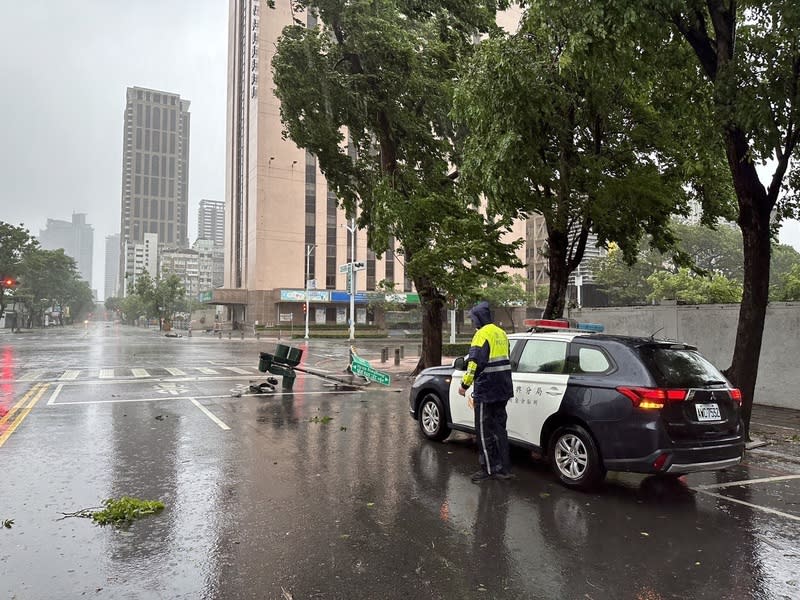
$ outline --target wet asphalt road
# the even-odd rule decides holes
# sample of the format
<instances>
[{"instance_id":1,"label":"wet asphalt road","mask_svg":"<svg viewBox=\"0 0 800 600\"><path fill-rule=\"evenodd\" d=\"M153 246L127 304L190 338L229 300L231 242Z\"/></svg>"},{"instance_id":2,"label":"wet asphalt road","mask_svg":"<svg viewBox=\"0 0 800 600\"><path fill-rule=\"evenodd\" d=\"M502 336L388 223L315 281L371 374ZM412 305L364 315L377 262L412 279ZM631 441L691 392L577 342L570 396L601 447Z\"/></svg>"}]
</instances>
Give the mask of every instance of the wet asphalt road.
<instances>
[{"instance_id":1,"label":"wet asphalt road","mask_svg":"<svg viewBox=\"0 0 800 600\"><path fill-rule=\"evenodd\" d=\"M558 486L547 468L520 452L514 454L516 480L473 485L468 476L476 469L476 451L469 436L457 434L443 445L424 441L408 414L407 381L396 377L391 387L343 392L319 377L299 374L292 393L249 397L247 383L257 377L258 351L274 351L275 340L219 340L196 332L193 338L169 339L156 332L102 325L17 335L0 334L0 520L14 519L11 529L0 529L0 598L29 599L71 598L346 599L399 598L631 598L653 600L672 598L799 598L800 589L800 464L750 454L743 465L725 472L689 475L688 487L633 475L612 475L601 489L589 495ZM58 517L121 495L163 500L166 509L123 530L97 526L85 519ZM311 341L303 360L337 375L346 363L347 342ZM365 344L360 353L377 364L380 344Z\"/></svg>"}]
</instances>

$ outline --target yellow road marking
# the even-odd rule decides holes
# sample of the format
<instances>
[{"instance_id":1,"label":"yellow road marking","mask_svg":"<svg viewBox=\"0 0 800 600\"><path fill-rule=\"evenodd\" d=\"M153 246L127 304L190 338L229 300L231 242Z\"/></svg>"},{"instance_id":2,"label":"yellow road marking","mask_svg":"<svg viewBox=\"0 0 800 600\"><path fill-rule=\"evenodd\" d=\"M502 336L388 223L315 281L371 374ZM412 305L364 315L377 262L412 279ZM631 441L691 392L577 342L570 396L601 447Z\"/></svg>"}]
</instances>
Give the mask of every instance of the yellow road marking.
<instances>
[{"instance_id":1,"label":"yellow road marking","mask_svg":"<svg viewBox=\"0 0 800 600\"><path fill-rule=\"evenodd\" d=\"M9 437L13 434L16 429L27 416L46 391L50 386L50 384L41 384L31 397L34 387L24 396L22 401L16 405L13 410L16 410L26 398L30 398L27 405L17 416L14 420L0 436L0 447L2 447ZM5 420L10 415L6 414L3 418Z\"/></svg>"},{"instance_id":2,"label":"yellow road marking","mask_svg":"<svg viewBox=\"0 0 800 600\"><path fill-rule=\"evenodd\" d=\"M0 417L0 426L4 425L8 421L9 421L14 414L36 391L42 384L34 384L21 398L1 419Z\"/></svg>"}]
</instances>

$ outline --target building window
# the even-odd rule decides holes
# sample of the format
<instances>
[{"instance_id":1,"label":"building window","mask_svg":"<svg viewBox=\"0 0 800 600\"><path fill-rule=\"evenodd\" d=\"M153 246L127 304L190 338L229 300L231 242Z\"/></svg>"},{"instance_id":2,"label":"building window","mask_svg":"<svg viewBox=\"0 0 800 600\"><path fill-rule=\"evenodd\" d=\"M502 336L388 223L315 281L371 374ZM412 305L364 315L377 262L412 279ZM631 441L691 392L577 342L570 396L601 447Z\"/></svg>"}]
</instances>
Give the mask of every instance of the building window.
<instances>
[{"instance_id":1,"label":"building window","mask_svg":"<svg viewBox=\"0 0 800 600\"><path fill-rule=\"evenodd\" d=\"M135 198L134 203L134 215L135 219L140 217L141 203L141 199L139 198Z\"/></svg>"},{"instance_id":2,"label":"building window","mask_svg":"<svg viewBox=\"0 0 800 600\"><path fill-rule=\"evenodd\" d=\"M152 140L152 148L153 152L160 152L160 136L158 132L157 131L153 131Z\"/></svg>"},{"instance_id":3,"label":"building window","mask_svg":"<svg viewBox=\"0 0 800 600\"><path fill-rule=\"evenodd\" d=\"M155 155L151 155L151 175L155 176L159 176L159 158ZM155 140L159 139L156 136L154 139Z\"/></svg>"},{"instance_id":4,"label":"building window","mask_svg":"<svg viewBox=\"0 0 800 600\"><path fill-rule=\"evenodd\" d=\"M155 177L151 177L151 195L154 196L158 196L159 194L159 189L158 184L159 186L159 180Z\"/></svg>"},{"instance_id":5,"label":"building window","mask_svg":"<svg viewBox=\"0 0 800 600\"><path fill-rule=\"evenodd\" d=\"M145 151L149 152L150 150L150 130L145 129Z\"/></svg>"},{"instance_id":6,"label":"building window","mask_svg":"<svg viewBox=\"0 0 800 600\"><path fill-rule=\"evenodd\" d=\"M135 178L134 193L139 194L141 193L141 176L137 175Z\"/></svg>"},{"instance_id":7,"label":"building window","mask_svg":"<svg viewBox=\"0 0 800 600\"><path fill-rule=\"evenodd\" d=\"M136 109L136 123L137 127L142 125L143 111L143 105L139 104L137 104Z\"/></svg>"},{"instance_id":8,"label":"building window","mask_svg":"<svg viewBox=\"0 0 800 600\"><path fill-rule=\"evenodd\" d=\"M176 110L171 108L170 113L170 125L169 130L173 132L177 131L176 130Z\"/></svg>"},{"instance_id":9,"label":"building window","mask_svg":"<svg viewBox=\"0 0 800 600\"><path fill-rule=\"evenodd\" d=\"M157 219L158 217L158 200L154 199L151 199L150 204L150 218L153 219Z\"/></svg>"},{"instance_id":10,"label":"building window","mask_svg":"<svg viewBox=\"0 0 800 600\"><path fill-rule=\"evenodd\" d=\"M142 148L142 129L137 127L136 132L136 149L141 150Z\"/></svg>"},{"instance_id":11,"label":"building window","mask_svg":"<svg viewBox=\"0 0 800 600\"><path fill-rule=\"evenodd\" d=\"M167 234L168 242L172 244L175 240L174 239L174 227L173 223L168 223L168 229Z\"/></svg>"}]
</instances>

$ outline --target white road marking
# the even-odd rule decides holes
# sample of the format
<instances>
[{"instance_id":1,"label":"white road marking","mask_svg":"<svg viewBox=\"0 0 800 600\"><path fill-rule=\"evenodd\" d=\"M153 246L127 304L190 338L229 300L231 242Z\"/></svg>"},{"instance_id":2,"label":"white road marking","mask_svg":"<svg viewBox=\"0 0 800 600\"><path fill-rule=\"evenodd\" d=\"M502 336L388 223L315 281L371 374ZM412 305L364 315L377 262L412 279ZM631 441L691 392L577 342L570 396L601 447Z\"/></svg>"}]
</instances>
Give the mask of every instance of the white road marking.
<instances>
[{"instance_id":1,"label":"white road marking","mask_svg":"<svg viewBox=\"0 0 800 600\"><path fill-rule=\"evenodd\" d=\"M64 387L64 384L59 384L54 391L47 403L48 406L55 404L55 400L60 393L62 388Z\"/></svg>"},{"instance_id":2,"label":"white road marking","mask_svg":"<svg viewBox=\"0 0 800 600\"><path fill-rule=\"evenodd\" d=\"M214 375L218 374L218 371L215 370L210 368L204 367L200 367L196 368L203 374Z\"/></svg>"},{"instance_id":3,"label":"white road marking","mask_svg":"<svg viewBox=\"0 0 800 600\"><path fill-rule=\"evenodd\" d=\"M185 372L180 369L176 368L165 368L165 370L174 376L185 376L186 374Z\"/></svg>"},{"instance_id":4,"label":"white road marking","mask_svg":"<svg viewBox=\"0 0 800 600\"><path fill-rule=\"evenodd\" d=\"M223 367L223 368L231 371L238 374L249 374L252 372L236 367Z\"/></svg>"},{"instance_id":5,"label":"white road marking","mask_svg":"<svg viewBox=\"0 0 800 600\"><path fill-rule=\"evenodd\" d=\"M80 372L79 370L66 370L59 378L59 380L75 380L79 376Z\"/></svg>"},{"instance_id":6,"label":"white road marking","mask_svg":"<svg viewBox=\"0 0 800 600\"><path fill-rule=\"evenodd\" d=\"M109 369L100 369L99 378L102 379L109 379L114 378L115 375L113 367Z\"/></svg>"},{"instance_id":7,"label":"white road marking","mask_svg":"<svg viewBox=\"0 0 800 600\"><path fill-rule=\"evenodd\" d=\"M757 505L741 500L729 497L709 491L698 489L698 492L719 499L739 504L771 514L784 517L796 521L800 521L800 516L798 516L786 513L767 507Z\"/></svg>"},{"instance_id":8,"label":"white road marking","mask_svg":"<svg viewBox=\"0 0 800 600\"><path fill-rule=\"evenodd\" d=\"M36 370L29 371L17 380L19 381L36 381L45 373L45 369L34 369Z\"/></svg>"},{"instance_id":9,"label":"white road marking","mask_svg":"<svg viewBox=\"0 0 800 600\"><path fill-rule=\"evenodd\" d=\"M700 491L705 490L718 489L730 487L755 484L789 480L796 479L800 479L800 474L796 474L792 475L778 476L771 477L745 480L714 484L695 486L695 489Z\"/></svg>"},{"instance_id":10,"label":"white road marking","mask_svg":"<svg viewBox=\"0 0 800 600\"><path fill-rule=\"evenodd\" d=\"M52 404L56 406L106 404L140 402L161 402L187 399L178 397L165 397L146 398L113 399L97 400L73 401L63 401ZM322 395L359 394L366 392L360 391L349 390L347 391L328 391L306 392L295 393L293 392L275 392L275 396L285 397L291 395L313 396ZM193 398L198 400L207 399L224 399L236 401L241 399L233 396L229 393L220 395L194 396ZM242 397L257 397L262 398L271 396L268 394L242 394Z\"/></svg>"},{"instance_id":11,"label":"white road marking","mask_svg":"<svg viewBox=\"0 0 800 600\"><path fill-rule=\"evenodd\" d=\"M223 430L230 430L230 427L228 426L194 398L190 398L191 402L196 406Z\"/></svg>"},{"instance_id":12,"label":"white road marking","mask_svg":"<svg viewBox=\"0 0 800 600\"><path fill-rule=\"evenodd\" d=\"M138 368L132 368L131 371L134 377L139 378L145 378L150 377L150 375L146 369Z\"/></svg>"}]
</instances>

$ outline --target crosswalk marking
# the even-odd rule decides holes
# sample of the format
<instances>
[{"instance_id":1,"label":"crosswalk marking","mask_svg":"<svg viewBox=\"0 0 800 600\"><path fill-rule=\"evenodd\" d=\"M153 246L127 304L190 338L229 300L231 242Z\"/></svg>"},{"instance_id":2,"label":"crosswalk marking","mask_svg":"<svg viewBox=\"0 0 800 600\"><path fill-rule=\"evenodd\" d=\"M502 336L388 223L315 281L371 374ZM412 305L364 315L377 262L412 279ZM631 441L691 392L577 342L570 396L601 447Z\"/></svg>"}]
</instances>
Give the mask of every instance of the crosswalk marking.
<instances>
[{"instance_id":1,"label":"crosswalk marking","mask_svg":"<svg viewBox=\"0 0 800 600\"><path fill-rule=\"evenodd\" d=\"M115 374L113 368L109 369L100 369L99 378L102 379L109 379L114 378Z\"/></svg>"},{"instance_id":2,"label":"crosswalk marking","mask_svg":"<svg viewBox=\"0 0 800 600\"><path fill-rule=\"evenodd\" d=\"M165 370L174 376L185 376L186 374L183 370L176 368L165 368Z\"/></svg>"},{"instance_id":3,"label":"crosswalk marking","mask_svg":"<svg viewBox=\"0 0 800 600\"><path fill-rule=\"evenodd\" d=\"M214 375L219 373L215 370L210 368L202 367L198 367L198 369L201 373L205 374Z\"/></svg>"},{"instance_id":4,"label":"crosswalk marking","mask_svg":"<svg viewBox=\"0 0 800 600\"><path fill-rule=\"evenodd\" d=\"M80 373L80 370L66 370L59 378L59 380L73 380L77 379Z\"/></svg>"},{"instance_id":5,"label":"crosswalk marking","mask_svg":"<svg viewBox=\"0 0 800 600\"><path fill-rule=\"evenodd\" d=\"M150 376L147 370L146 369L138 368L132 368L131 371L134 377L139 378L145 378Z\"/></svg>"},{"instance_id":6,"label":"crosswalk marking","mask_svg":"<svg viewBox=\"0 0 800 600\"><path fill-rule=\"evenodd\" d=\"M36 381L45 373L45 369L38 369L29 371L19 378L19 381Z\"/></svg>"},{"instance_id":7,"label":"crosswalk marking","mask_svg":"<svg viewBox=\"0 0 800 600\"><path fill-rule=\"evenodd\" d=\"M226 369L235 373L240 374L250 374L250 372L244 369L236 367L223 367Z\"/></svg>"}]
</instances>

